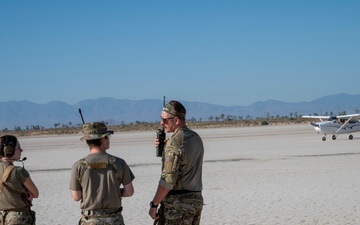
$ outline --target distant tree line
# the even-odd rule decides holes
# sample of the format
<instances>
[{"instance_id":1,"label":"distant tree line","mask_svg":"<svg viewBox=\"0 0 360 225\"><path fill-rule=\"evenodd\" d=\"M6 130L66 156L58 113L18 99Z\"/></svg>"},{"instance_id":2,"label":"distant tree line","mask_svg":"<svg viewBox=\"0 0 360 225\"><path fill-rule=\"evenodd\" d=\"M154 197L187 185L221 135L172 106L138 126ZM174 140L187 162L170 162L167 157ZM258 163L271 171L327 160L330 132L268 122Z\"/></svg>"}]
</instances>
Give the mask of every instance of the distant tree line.
<instances>
[{"instance_id":1,"label":"distant tree line","mask_svg":"<svg viewBox=\"0 0 360 225\"><path fill-rule=\"evenodd\" d=\"M290 112L289 115L282 116L280 115L272 115L268 112L261 116L253 118L251 115L244 116L230 115L231 114L226 115L223 113L219 115L215 116L209 116L206 121L202 118L197 119L193 117L187 119L188 124L196 127L207 126L221 125L222 126L243 126L266 125L272 124L291 123L298 123L308 121L302 118L302 115L297 112ZM27 125L24 130L20 126L16 126L11 130L7 128L2 129L3 134L4 133L12 132L17 133L24 133L32 131L43 131L45 130L49 133L68 133L81 132L82 124L75 124L71 122L65 123L59 123L54 123L52 128L45 128L40 125ZM151 122L139 121L135 121L134 123L130 123L126 124L123 120L120 124L114 125L111 124L107 121L102 121L108 126L112 126L121 130L145 130L156 129L156 127L159 127L160 121ZM332 112L326 112L321 115L328 116L334 116L335 114ZM337 115L345 115L347 111L340 111ZM356 108L355 113L360 113L360 109ZM318 116L320 113L308 114L311 115Z\"/></svg>"}]
</instances>

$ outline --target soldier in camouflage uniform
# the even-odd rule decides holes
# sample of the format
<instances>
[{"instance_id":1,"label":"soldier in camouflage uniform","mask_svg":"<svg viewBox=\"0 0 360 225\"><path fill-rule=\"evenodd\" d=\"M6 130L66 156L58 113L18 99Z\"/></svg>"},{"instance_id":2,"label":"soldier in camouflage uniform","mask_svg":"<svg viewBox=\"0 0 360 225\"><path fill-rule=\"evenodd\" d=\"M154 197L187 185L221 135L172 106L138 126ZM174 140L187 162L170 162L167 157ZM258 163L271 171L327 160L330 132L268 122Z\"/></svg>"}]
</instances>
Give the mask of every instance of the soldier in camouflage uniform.
<instances>
[{"instance_id":1,"label":"soldier in camouflage uniform","mask_svg":"<svg viewBox=\"0 0 360 225\"><path fill-rule=\"evenodd\" d=\"M115 132L109 131L104 123L98 122L94 123L88 123L83 125L83 129L85 134L80 140L86 140L90 150L90 154L84 158L74 163L72 167L70 185L73 200L77 201L81 201L80 207L82 210L82 216L78 225L124 225L122 210L121 198L133 196L134 190L132 182L135 177L125 161L122 159L109 154L105 151L110 148L110 135Z\"/></svg>"},{"instance_id":2,"label":"soldier in camouflage uniform","mask_svg":"<svg viewBox=\"0 0 360 225\"><path fill-rule=\"evenodd\" d=\"M173 132L173 135L166 141L162 158L162 172L158 187L154 197L150 204L150 208L149 213L150 217L154 219L154 224L165 225L196 225L200 224L201 213L203 206L203 198L201 193L202 189L202 169L204 150L202 139L197 133L187 127L185 122L186 110L180 102L176 101L171 101L163 107L161 118L161 124L164 128L166 132ZM155 138L156 147L159 143Z\"/></svg>"},{"instance_id":3,"label":"soldier in camouflage uniform","mask_svg":"<svg viewBox=\"0 0 360 225\"><path fill-rule=\"evenodd\" d=\"M0 165L0 176L1 180L0 185L0 225L10 225L14 224L33 225L35 224L35 212L31 210L31 202L33 198L37 198L39 194L37 187L33 182L27 170L23 167L14 166L12 162L19 160L23 151L17 138L11 135L5 135L0 138L0 154L1 158Z\"/></svg>"}]
</instances>

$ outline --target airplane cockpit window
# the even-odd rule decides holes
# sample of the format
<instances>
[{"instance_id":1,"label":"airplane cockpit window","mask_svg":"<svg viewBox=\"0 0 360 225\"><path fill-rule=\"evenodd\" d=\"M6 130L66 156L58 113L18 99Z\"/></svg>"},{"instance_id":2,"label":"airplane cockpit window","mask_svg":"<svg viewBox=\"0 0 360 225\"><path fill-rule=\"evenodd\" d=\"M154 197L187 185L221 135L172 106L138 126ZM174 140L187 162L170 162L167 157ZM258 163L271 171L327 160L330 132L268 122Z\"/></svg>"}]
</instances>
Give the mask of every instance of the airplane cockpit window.
<instances>
[{"instance_id":1,"label":"airplane cockpit window","mask_svg":"<svg viewBox=\"0 0 360 225\"><path fill-rule=\"evenodd\" d=\"M328 119L328 121L334 121L338 118L335 116L330 116Z\"/></svg>"}]
</instances>

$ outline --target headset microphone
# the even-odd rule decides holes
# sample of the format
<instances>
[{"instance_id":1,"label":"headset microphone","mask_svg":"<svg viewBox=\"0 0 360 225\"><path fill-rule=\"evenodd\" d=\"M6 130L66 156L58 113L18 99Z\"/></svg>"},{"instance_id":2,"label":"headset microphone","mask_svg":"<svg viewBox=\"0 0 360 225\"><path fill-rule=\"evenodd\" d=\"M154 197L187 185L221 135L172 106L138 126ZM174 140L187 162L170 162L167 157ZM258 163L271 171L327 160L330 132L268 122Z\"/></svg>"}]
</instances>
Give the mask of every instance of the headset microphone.
<instances>
[{"instance_id":1,"label":"headset microphone","mask_svg":"<svg viewBox=\"0 0 360 225\"><path fill-rule=\"evenodd\" d=\"M27 157L23 157L23 158L15 161L20 162L21 162L23 166L24 169L24 161L27 160Z\"/></svg>"}]
</instances>

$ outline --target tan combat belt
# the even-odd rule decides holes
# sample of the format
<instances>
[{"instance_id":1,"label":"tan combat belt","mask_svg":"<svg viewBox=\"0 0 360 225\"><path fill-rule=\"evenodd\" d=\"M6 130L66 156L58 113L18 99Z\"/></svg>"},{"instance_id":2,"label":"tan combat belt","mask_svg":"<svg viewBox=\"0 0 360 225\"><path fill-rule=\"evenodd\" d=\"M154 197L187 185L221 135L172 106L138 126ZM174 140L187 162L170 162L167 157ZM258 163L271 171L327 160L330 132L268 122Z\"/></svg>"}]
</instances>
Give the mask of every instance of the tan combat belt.
<instances>
[{"instance_id":1,"label":"tan combat belt","mask_svg":"<svg viewBox=\"0 0 360 225\"><path fill-rule=\"evenodd\" d=\"M89 218L108 217L112 217L116 214L122 211L123 209L123 207L118 208L120 209L108 209L90 210L82 210L82 215L86 218L88 219Z\"/></svg>"}]
</instances>

